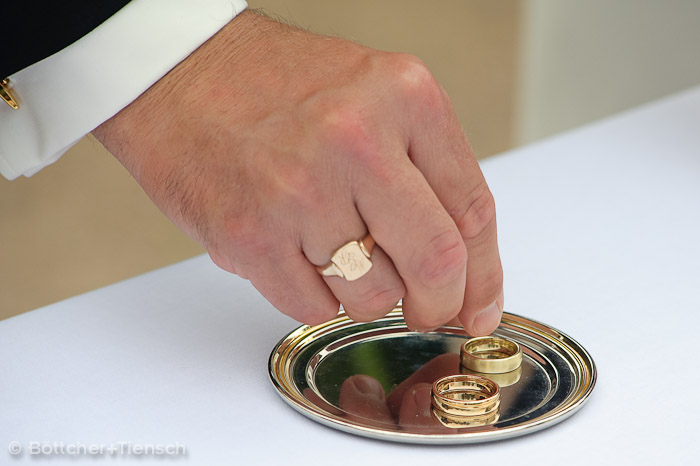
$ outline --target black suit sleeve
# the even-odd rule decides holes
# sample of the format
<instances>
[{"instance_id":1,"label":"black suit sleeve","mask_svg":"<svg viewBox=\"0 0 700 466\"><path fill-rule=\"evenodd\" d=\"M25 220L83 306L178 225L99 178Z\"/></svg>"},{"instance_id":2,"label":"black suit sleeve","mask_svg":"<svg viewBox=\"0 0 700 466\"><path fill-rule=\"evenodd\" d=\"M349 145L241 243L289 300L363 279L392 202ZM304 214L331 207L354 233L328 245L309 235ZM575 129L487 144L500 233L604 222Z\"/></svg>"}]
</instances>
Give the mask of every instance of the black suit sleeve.
<instances>
[{"instance_id":1,"label":"black suit sleeve","mask_svg":"<svg viewBox=\"0 0 700 466\"><path fill-rule=\"evenodd\" d=\"M4 44L0 52L0 79L8 76L63 49L91 31L127 4L129 0L13 0L2 3L0 10L0 22L1 40Z\"/></svg>"}]
</instances>

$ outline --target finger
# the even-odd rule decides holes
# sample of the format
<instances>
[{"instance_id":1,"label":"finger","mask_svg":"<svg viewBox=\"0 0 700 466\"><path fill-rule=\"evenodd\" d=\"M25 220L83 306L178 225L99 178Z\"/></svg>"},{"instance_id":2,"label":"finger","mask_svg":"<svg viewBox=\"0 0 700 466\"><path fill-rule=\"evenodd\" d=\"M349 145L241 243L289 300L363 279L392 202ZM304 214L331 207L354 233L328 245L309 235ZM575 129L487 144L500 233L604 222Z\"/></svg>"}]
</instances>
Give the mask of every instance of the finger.
<instances>
[{"instance_id":1,"label":"finger","mask_svg":"<svg viewBox=\"0 0 700 466\"><path fill-rule=\"evenodd\" d=\"M338 315L339 303L314 268L300 251L293 246L282 247L271 244L252 244L248 243L236 253L212 256L215 263L226 270L243 274L261 294L265 296L272 305L285 314L308 325L316 325L327 321ZM234 270L228 257L237 257L242 264L241 270Z\"/></svg>"},{"instance_id":2,"label":"finger","mask_svg":"<svg viewBox=\"0 0 700 466\"><path fill-rule=\"evenodd\" d=\"M339 416L343 414L343 413L340 409L332 405L326 401L313 390L307 387L302 390L303 396L314 405L321 408L327 412Z\"/></svg>"},{"instance_id":3,"label":"finger","mask_svg":"<svg viewBox=\"0 0 700 466\"><path fill-rule=\"evenodd\" d=\"M466 331L473 335L485 335L491 333L499 324L503 308L503 275L497 242L496 216L494 200L447 96L437 83L429 82L425 86L433 86L431 99L421 112L410 112L417 117L411 122L412 126L408 152L415 166L419 169L458 228L466 246L468 256L464 302L459 317Z\"/></svg>"},{"instance_id":4,"label":"finger","mask_svg":"<svg viewBox=\"0 0 700 466\"><path fill-rule=\"evenodd\" d=\"M400 427L414 433L416 432L427 433L439 433L451 430L443 425L432 415L432 389L431 384L425 383L418 383L405 392L402 399L398 421Z\"/></svg>"},{"instance_id":5,"label":"finger","mask_svg":"<svg viewBox=\"0 0 700 466\"><path fill-rule=\"evenodd\" d=\"M466 249L456 225L442 206L423 176L407 158L404 149L397 149L392 164L367 163L368 170L363 173L357 195L358 210L376 240L391 259L404 283L406 290L403 302L404 317L408 326L414 329L425 330L434 328L456 316L462 307L466 280Z\"/></svg>"},{"instance_id":6,"label":"finger","mask_svg":"<svg viewBox=\"0 0 700 466\"><path fill-rule=\"evenodd\" d=\"M449 375L460 373L460 356L455 353L448 353L438 356L429 361L417 370L410 376L395 387L387 398L387 404L394 417L398 418L400 413L403 398L410 389L418 384L424 383L432 385L439 378Z\"/></svg>"},{"instance_id":7,"label":"finger","mask_svg":"<svg viewBox=\"0 0 700 466\"><path fill-rule=\"evenodd\" d=\"M340 277L323 277L324 281L342 305L349 317L356 321L371 321L382 317L394 308L405 292L404 284L391 261L380 247L375 246L370 257L372 267L364 275L352 282ZM353 204L345 209L337 207L326 224L310 228L304 236L302 247L306 256L311 263L320 266L328 265L334 251L350 241L363 239L366 234L366 228ZM330 223L347 226L334 228L328 227Z\"/></svg>"},{"instance_id":8,"label":"finger","mask_svg":"<svg viewBox=\"0 0 700 466\"><path fill-rule=\"evenodd\" d=\"M373 266L365 275L357 280L350 282L337 277L324 277L326 283L341 303L346 313L352 319L359 322L368 322L381 318L394 309L405 293L405 287L391 261L380 247L375 247L371 257Z\"/></svg>"},{"instance_id":9,"label":"finger","mask_svg":"<svg viewBox=\"0 0 700 466\"><path fill-rule=\"evenodd\" d=\"M339 402L339 407L346 413L349 419L355 419L363 421L362 424L368 424L380 427L390 425L395 425L394 419L386 404L386 397L384 389L378 381L370 376L359 374L350 377L344 381L340 389Z\"/></svg>"}]
</instances>

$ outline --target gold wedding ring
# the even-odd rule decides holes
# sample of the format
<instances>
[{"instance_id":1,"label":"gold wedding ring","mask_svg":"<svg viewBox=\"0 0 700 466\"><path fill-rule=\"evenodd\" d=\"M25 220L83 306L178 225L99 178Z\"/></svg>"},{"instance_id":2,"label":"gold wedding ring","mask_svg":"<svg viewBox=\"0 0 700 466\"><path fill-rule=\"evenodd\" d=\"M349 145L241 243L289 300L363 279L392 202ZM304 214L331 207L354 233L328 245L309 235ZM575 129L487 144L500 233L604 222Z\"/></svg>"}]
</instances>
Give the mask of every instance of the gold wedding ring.
<instances>
[{"instance_id":1,"label":"gold wedding ring","mask_svg":"<svg viewBox=\"0 0 700 466\"><path fill-rule=\"evenodd\" d=\"M371 235L367 234L363 239L346 243L333 253L329 263L323 266L317 267L318 272L323 276L344 278L348 281L353 281L359 279L371 269L372 265L370 258L375 242Z\"/></svg>"},{"instance_id":2,"label":"gold wedding ring","mask_svg":"<svg viewBox=\"0 0 700 466\"><path fill-rule=\"evenodd\" d=\"M450 375L435 381L432 387L432 407L437 411L436 415L444 414L444 418L459 417L469 417L476 416L488 418L497 411L500 405L500 390L498 384L487 378L474 375Z\"/></svg>"},{"instance_id":3,"label":"gold wedding ring","mask_svg":"<svg viewBox=\"0 0 700 466\"><path fill-rule=\"evenodd\" d=\"M522 362L522 350L518 343L498 337L489 336L473 338L464 343L461 348L461 362L464 367L476 372L488 374L496 374L509 373L519 368Z\"/></svg>"}]
</instances>

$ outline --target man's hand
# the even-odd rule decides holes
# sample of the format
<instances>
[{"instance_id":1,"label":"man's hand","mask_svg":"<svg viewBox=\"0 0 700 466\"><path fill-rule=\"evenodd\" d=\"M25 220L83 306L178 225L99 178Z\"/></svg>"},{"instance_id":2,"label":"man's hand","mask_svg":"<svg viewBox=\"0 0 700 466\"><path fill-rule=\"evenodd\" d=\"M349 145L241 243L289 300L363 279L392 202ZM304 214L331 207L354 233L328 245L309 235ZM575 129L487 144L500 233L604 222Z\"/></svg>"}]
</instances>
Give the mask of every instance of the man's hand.
<instances>
[{"instance_id":1,"label":"man's hand","mask_svg":"<svg viewBox=\"0 0 700 466\"><path fill-rule=\"evenodd\" d=\"M312 34L245 11L128 107L93 132L139 182L150 197L172 221L206 248L216 265L247 278L277 309L310 325L335 317L340 302L353 320L369 321L385 315L402 297L405 320L412 329L428 330L457 317L471 335L488 334L497 327L503 306L502 271L497 247L495 205L447 95L425 66L415 57L370 49L345 40ZM327 263L339 246L364 237L368 230L376 240L371 271L356 281L320 276L315 267Z\"/></svg>"}]
</instances>

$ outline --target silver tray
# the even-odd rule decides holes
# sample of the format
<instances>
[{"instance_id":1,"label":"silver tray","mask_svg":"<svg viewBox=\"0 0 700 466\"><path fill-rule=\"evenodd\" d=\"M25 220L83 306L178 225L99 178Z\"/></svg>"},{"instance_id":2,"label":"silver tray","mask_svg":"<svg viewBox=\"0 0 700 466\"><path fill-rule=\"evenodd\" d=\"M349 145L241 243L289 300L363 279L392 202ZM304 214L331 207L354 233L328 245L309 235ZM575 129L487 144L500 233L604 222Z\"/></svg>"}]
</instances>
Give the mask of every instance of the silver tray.
<instances>
[{"instance_id":1,"label":"silver tray","mask_svg":"<svg viewBox=\"0 0 700 466\"><path fill-rule=\"evenodd\" d=\"M301 326L283 338L273 350L269 360L269 375L277 391L288 404L301 413L318 422L343 431L372 438L399 442L429 444L456 444L484 442L514 437L537 431L560 422L577 411L589 397L596 381L595 364L586 350L570 337L546 325L512 314L504 313L501 325L493 334L520 343L523 353L522 367L513 373L486 375L501 385L501 404L497 418L486 423L455 427L445 426L433 413L432 420L424 401L426 385L445 375L465 373L459 362L460 345L468 338L462 328L445 326L431 333L419 333L407 329L399 306L384 318L370 323L356 323L341 313L336 319L317 326ZM375 396L363 397L357 386L371 389ZM384 402L376 395L380 384L386 394Z\"/></svg>"}]
</instances>

